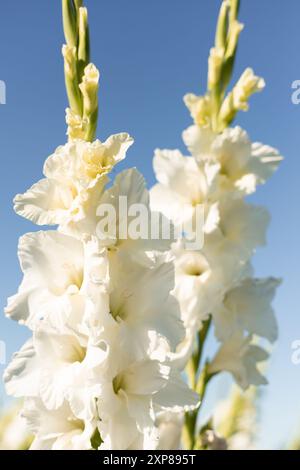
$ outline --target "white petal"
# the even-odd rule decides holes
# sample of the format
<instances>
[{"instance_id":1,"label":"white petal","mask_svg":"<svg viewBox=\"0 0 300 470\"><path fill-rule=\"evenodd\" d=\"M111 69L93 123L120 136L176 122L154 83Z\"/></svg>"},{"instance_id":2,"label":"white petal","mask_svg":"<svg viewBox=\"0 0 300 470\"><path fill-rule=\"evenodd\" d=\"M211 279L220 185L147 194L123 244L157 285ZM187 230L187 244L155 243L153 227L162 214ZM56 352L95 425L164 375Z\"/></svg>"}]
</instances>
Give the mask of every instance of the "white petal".
<instances>
[{"instance_id":1,"label":"white petal","mask_svg":"<svg viewBox=\"0 0 300 470\"><path fill-rule=\"evenodd\" d=\"M167 187L161 184L157 184L152 187L150 191L151 207L153 211L161 212L166 217L173 222L175 226L182 224L186 221L190 221L193 217L194 212L194 208L190 205L188 203L185 198L181 197L180 194L176 193L172 191Z\"/></svg>"},{"instance_id":2,"label":"white petal","mask_svg":"<svg viewBox=\"0 0 300 470\"><path fill-rule=\"evenodd\" d=\"M10 364L5 371L3 378L7 393L16 397L22 397L27 396L31 397L38 396L39 390L40 371L38 359L36 355L32 340L28 340L18 353L15 353Z\"/></svg>"},{"instance_id":3,"label":"white petal","mask_svg":"<svg viewBox=\"0 0 300 470\"><path fill-rule=\"evenodd\" d=\"M209 373L214 373L223 371L227 371L231 373L237 382L243 389L247 389L251 385L262 385L267 383L267 381L259 371L257 365L261 362L265 362L269 355L265 350L258 346L250 344L252 337L244 337L241 332L236 332L227 340L222 344L214 359L209 366Z\"/></svg>"},{"instance_id":4,"label":"white petal","mask_svg":"<svg viewBox=\"0 0 300 470\"><path fill-rule=\"evenodd\" d=\"M280 281L276 279L271 278L267 279L247 279L239 286L229 292L226 296L224 303L225 308L223 313L226 318L227 315L228 321L233 321L233 328L241 328L247 330L249 333L258 335L266 338L272 342L276 341L278 334L277 322L271 304L275 294L276 288L280 285Z\"/></svg>"},{"instance_id":5,"label":"white petal","mask_svg":"<svg viewBox=\"0 0 300 470\"><path fill-rule=\"evenodd\" d=\"M133 271L130 267L130 263L127 262L125 257L121 263L113 265L112 280L112 288L110 304L113 317L122 319L130 325L146 329L152 329L167 338L174 349L183 338L184 332L182 323L180 319L180 312L178 303L170 293L174 286L174 267L172 263L165 263L153 266L152 269L137 265Z\"/></svg>"},{"instance_id":6,"label":"white petal","mask_svg":"<svg viewBox=\"0 0 300 470\"><path fill-rule=\"evenodd\" d=\"M185 144L193 156L197 157L199 161L203 158L209 158L209 154L211 153L211 146L215 136L212 131L200 127L196 125L191 126L183 132L183 140Z\"/></svg>"},{"instance_id":7,"label":"white petal","mask_svg":"<svg viewBox=\"0 0 300 470\"><path fill-rule=\"evenodd\" d=\"M122 373L124 388L127 394L144 395L153 395L166 386L170 372L170 368L157 361L145 360L147 361L140 362L132 366Z\"/></svg>"},{"instance_id":8,"label":"white petal","mask_svg":"<svg viewBox=\"0 0 300 470\"><path fill-rule=\"evenodd\" d=\"M127 150L133 145L134 141L135 140L126 133L121 133L112 136L107 139L104 144L108 149L109 153L114 156L116 162L118 162L124 159L126 155Z\"/></svg>"},{"instance_id":9,"label":"white petal","mask_svg":"<svg viewBox=\"0 0 300 470\"><path fill-rule=\"evenodd\" d=\"M168 187L172 191L177 194L188 203L193 202L194 199L201 197L206 190L206 180L205 176L198 166L194 158L184 156L177 150L156 150L153 162L155 174L158 181L163 185Z\"/></svg>"},{"instance_id":10,"label":"white petal","mask_svg":"<svg viewBox=\"0 0 300 470\"><path fill-rule=\"evenodd\" d=\"M265 183L272 175L277 169L279 165L283 158L276 149L259 143L254 143L252 146L252 157L250 161L248 166L249 172L255 175L258 183L261 184Z\"/></svg>"},{"instance_id":11,"label":"white petal","mask_svg":"<svg viewBox=\"0 0 300 470\"><path fill-rule=\"evenodd\" d=\"M24 274L24 278L17 295L9 299L5 312L14 319L32 326L39 323L43 318L52 317L53 323L57 322L64 323L72 308L71 297L71 287L73 293L78 293L81 286L83 271L83 245L77 240L56 232L49 231L30 233L20 238L18 251L21 267Z\"/></svg>"},{"instance_id":12,"label":"white petal","mask_svg":"<svg viewBox=\"0 0 300 470\"><path fill-rule=\"evenodd\" d=\"M14 208L17 214L30 220L39 225L57 225L63 223L67 216L68 212L73 200L73 195L68 187L52 179L42 179L31 187L26 193L17 195L14 200Z\"/></svg>"},{"instance_id":13,"label":"white petal","mask_svg":"<svg viewBox=\"0 0 300 470\"><path fill-rule=\"evenodd\" d=\"M169 378L167 385L160 391L155 395L154 400L156 405L160 408L174 412L187 411L195 409L199 404L199 396L194 392L190 389L177 372L173 370Z\"/></svg>"}]
</instances>

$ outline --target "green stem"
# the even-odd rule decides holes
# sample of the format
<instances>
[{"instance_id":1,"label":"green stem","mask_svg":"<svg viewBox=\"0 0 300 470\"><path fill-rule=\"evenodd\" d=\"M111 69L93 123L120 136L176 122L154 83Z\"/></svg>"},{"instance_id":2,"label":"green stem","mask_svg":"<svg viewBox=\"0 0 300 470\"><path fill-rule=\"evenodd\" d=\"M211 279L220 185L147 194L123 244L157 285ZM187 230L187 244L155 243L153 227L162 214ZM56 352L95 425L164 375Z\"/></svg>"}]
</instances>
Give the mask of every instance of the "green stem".
<instances>
[{"instance_id":1,"label":"green stem","mask_svg":"<svg viewBox=\"0 0 300 470\"><path fill-rule=\"evenodd\" d=\"M206 321L204 322L202 327L198 334L198 342L199 346L198 347L197 366L198 370L201 363L201 362L203 354L203 350L204 346L211 324L212 319L211 317Z\"/></svg>"},{"instance_id":2,"label":"green stem","mask_svg":"<svg viewBox=\"0 0 300 470\"><path fill-rule=\"evenodd\" d=\"M199 410L202 404L205 393L206 386L209 380L208 374L204 381L203 379L203 371L207 370L207 366L205 366L198 380L198 375L201 365L204 347L209 331L211 323L211 317L205 322L203 324L202 329L198 332L197 343L197 347L195 352L188 363L186 371L189 379L189 385L195 392L199 394L200 405L199 405L198 409L191 412L187 412L185 416L185 420L183 432L183 441L186 449L191 450L194 448L196 436L197 422L199 414Z\"/></svg>"},{"instance_id":3,"label":"green stem","mask_svg":"<svg viewBox=\"0 0 300 470\"><path fill-rule=\"evenodd\" d=\"M196 392L199 394L200 404L197 410L196 411L198 416L203 405L207 390L207 387L210 381L216 374L212 374L208 373L209 362L206 362L206 363L202 371L198 380L196 388Z\"/></svg>"}]
</instances>

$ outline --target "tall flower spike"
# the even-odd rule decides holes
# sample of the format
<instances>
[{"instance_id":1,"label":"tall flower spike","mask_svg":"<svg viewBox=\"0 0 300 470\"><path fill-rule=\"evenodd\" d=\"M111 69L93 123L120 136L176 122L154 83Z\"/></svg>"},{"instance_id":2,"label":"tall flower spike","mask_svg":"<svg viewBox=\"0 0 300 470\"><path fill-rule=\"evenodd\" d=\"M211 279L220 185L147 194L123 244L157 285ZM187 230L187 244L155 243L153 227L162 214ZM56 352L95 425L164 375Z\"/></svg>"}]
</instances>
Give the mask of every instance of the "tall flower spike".
<instances>
[{"instance_id":1,"label":"tall flower spike","mask_svg":"<svg viewBox=\"0 0 300 470\"><path fill-rule=\"evenodd\" d=\"M158 183L151 189L151 203L153 210L160 211L173 222L174 226L180 228L188 221L192 221L199 205L204 209L204 224L193 229L204 236L204 244L191 251L186 243L189 233L186 229L172 247L175 267L175 285L174 294L180 304L182 317L187 333L172 358L179 368L185 367L190 385L199 395L200 407L186 414L182 435L183 444L188 449L212 448L220 444L211 428L203 444L203 432L198 427L198 418L207 389L207 385L216 374L227 371L242 388L267 384L257 365L268 358L266 351L252 343L252 336L265 338L272 343L277 339L277 323L271 304L280 281L272 278L254 279L251 264L251 259L257 247L265 245L265 234L269 219L268 212L264 208L245 203L246 196L255 192L258 185L263 184L275 172L282 158L276 149L257 143L252 143L246 132L239 127L229 127L239 110L247 111L250 96L264 88L264 81L247 68L231 91L225 96L232 76L240 34L244 26L238 22L239 0L224 0L221 5L214 47L210 50L208 73L208 91L204 96L186 95L184 99L196 124L184 131L183 140L192 156L184 156L177 150L155 150L154 169ZM158 421L161 432L161 447L165 441L163 429L174 428L178 437L178 427L182 426L183 416L159 415ZM214 358L204 362L203 351L210 327L214 328L215 337L221 343Z\"/></svg>"},{"instance_id":2,"label":"tall flower spike","mask_svg":"<svg viewBox=\"0 0 300 470\"><path fill-rule=\"evenodd\" d=\"M35 232L20 238L19 257L24 278L16 296L9 299L6 314L32 329L32 337L13 358L4 375L7 394L25 398L23 414L35 438L30 449L49 450L71 449L78 450L99 449L156 449L158 430L155 413L176 411L183 413L198 406L198 397L184 382L173 359L177 346L186 337L178 302L174 296L174 265L165 252L170 249L172 234L166 241L161 233L150 235L148 222L156 224L162 214L151 214L145 179L134 169L125 170L117 176L112 186L108 187L110 174L117 163L124 159L133 140L126 132L111 136L105 141L93 140L97 124L99 71L89 61L89 48L87 12L80 1L63 2L64 23L67 43L64 48L66 79L71 108L67 109L68 134L71 141L59 147L46 161L44 167L45 178L32 186L26 193L15 198L15 211L39 225L57 225L59 230ZM146 216L147 237L138 229L143 222L131 211L141 205ZM107 208L113 212L115 220L107 226L106 212ZM126 202L126 209L121 208L122 202Z\"/></svg>"}]
</instances>

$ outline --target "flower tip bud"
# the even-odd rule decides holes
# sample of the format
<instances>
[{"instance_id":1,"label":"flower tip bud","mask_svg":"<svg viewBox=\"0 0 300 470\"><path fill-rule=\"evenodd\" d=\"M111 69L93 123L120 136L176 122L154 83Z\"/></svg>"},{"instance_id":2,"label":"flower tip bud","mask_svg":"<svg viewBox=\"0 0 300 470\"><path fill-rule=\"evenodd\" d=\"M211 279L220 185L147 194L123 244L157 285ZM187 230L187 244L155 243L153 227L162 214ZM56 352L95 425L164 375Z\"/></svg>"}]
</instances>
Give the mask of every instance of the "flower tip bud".
<instances>
[{"instance_id":1,"label":"flower tip bud","mask_svg":"<svg viewBox=\"0 0 300 470\"><path fill-rule=\"evenodd\" d=\"M90 63L85 67L84 72L83 81L96 83L98 84L100 76L100 73L96 66L92 63Z\"/></svg>"},{"instance_id":2,"label":"flower tip bud","mask_svg":"<svg viewBox=\"0 0 300 470\"><path fill-rule=\"evenodd\" d=\"M86 7L80 7L79 10L79 34L81 34L85 33L88 23L88 11Z\"/></svg>"},{"instance_id":3,"label":"flower tip bud","mask_svg":"<svg viewBox=\"0 0 300 470\"><path fill-rule=\"evenodd\" d=\"M265 81L262 77L256 76L252 68L247 68L242 75L237 85L244 89L248 96L249 98L251 94L252 94L263 90L265 86Z\"/></svg>"},{"instance_id":4,"label":"flower tip bud","mask_svg":"<svg viewBox=\"0 0 300 470\"><path fill-rule=\"evenodd\" d=\"M211 106L210 99L208 95L202 96L197 96L193 94L188 94L184 96L184 102L191 114L194 120L195 124L201 127L207 127L209 123L211 111Z\"/></svg>"}]
</instances>

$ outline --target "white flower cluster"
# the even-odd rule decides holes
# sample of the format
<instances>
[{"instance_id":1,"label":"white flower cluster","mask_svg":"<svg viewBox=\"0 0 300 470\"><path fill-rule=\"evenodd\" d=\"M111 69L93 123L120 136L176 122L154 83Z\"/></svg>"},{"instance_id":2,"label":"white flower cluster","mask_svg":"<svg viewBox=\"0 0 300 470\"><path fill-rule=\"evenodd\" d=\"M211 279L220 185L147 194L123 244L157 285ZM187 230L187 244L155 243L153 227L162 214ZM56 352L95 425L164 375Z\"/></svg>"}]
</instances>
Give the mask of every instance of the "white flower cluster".
<instances>
[{"instance_id":1,"label":"white flower cluster","mask_svg":"<svg viewBox=\"0 0 300 470\"><path fill-rule=\"evenodd\" d=\"M7 393L25 399L23 414L34 437L31 449L151 449L157 447L158 433L155 423L155 413L193 409L197 404L197 397L182 380L172 359L174 352L185 336L185 332L179 305L173 294L174 282L174 266L164 253L170 249L170 241L156 240L111 239L105 240L97 236L97 207L103 203L116 206L120 196L126 197L129 204L140 203L149 207L149 197L143 177L134 169L121 172L110 187L108 174L125 155L133 141L126 133L110 137L105 143L74 140L59 148L47 160L44 167L44 178L25 193L15 198L15 212L40 225L56 225L58 230L29 233L22 237L19 244L19 256L24 278L17 294L9 299L5 314L32 329L32 337L13 358L4 375Z\"/></svg>"},{"instance_id":2,"label":"white flower cluster","mask_svg":"<svg viewBox=\"0 0 300 470\"><path fill-rule=\"evenodd\" d=\"M265 235L269 220L268 212L264 208L249 204L244 198L255 192L257 185L262 184L273 174L282 158L275 149L258 143L251 143L245 131L239 127L227 128L222 133L215 133L209 129L196 124L188 128L183 134L183 139L192 156L184 156L177 150L157 150L154 159L154 169L158 183L151 189L151 206L153 210L159 210L176 225L181 224L183 219L189 218L192 227L197 205L202 205L205 216L203 228L205 241L202 249L190 251L185 248L184 237L190 235L186 233L172 246L172 253L175 259L176 273L175 295L180 304L187 335L177 350L177 363L183 367L192 354L196 335L205 320L211 317L214 325L216 338L220 343L219 349L209 365L208 374L214 374L221 371L229 371L244 390L251 384L256 385L265 384L266 380L258 370L257 364L267 359L268 353L252 341L254 336L263 337L273 343L277 337L277 324L271 305L279 280L273 278L254 279L251 260L256 248L265 244Z\"/></svg>"}]
</instances>

